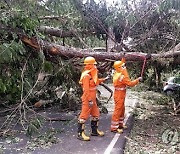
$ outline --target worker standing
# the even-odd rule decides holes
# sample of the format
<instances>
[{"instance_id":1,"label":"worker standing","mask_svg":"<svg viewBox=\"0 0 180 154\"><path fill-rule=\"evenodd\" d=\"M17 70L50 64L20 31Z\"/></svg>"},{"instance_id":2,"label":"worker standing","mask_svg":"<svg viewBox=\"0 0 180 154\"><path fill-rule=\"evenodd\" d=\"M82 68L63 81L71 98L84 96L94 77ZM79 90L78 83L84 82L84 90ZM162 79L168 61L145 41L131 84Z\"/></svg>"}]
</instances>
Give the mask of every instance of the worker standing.
<instances>
[{"instance_id":1,"label":"worker standing","mask_svg":"<svg viewBox=\"0 0 180 154\"><path fill-rule=\"evenodd\" d=\"M81 85L83 90L83 94L81 98L82 102L82 107L81 112L78 119L78 139L85 141L89 141L90 139L90 137L86 135L84 131L85 127L85 124L84 124L91 114L91 128L92 130L91 135L94 136L104 136L104 132L99 130L98 131L98 126L99 118L100 114L99 109L96 102L96 93L97 87L101 82L105 81L105 78L99 79L98 76L98 70L96 67L97 62L96 62L95 58L91 57L86 57L84 61L84 69L81 75L80 81L79 82Z\"/></svg>"},{"instance_id":2,"label":"worker standing","mask_svg":"<svg viewBox=\"0 0 180 154\"><path fill-rule=\"evenodd\" d=\"M115 105L114 110L112 115L111 124L111 130L112 132L121 133L123 132L123 128L127 128L128 127L123 124L124 120L125 108L124 102L125 104L126 91L126 87L128 86L132 87L138 84L142 79L142 77L140 77L132 81L130 80L125 64L125 60L123 57L121 61L115 61L113 66L115 70L113 77L114 95L114 99Z\"/></svg>"}]
</instances>

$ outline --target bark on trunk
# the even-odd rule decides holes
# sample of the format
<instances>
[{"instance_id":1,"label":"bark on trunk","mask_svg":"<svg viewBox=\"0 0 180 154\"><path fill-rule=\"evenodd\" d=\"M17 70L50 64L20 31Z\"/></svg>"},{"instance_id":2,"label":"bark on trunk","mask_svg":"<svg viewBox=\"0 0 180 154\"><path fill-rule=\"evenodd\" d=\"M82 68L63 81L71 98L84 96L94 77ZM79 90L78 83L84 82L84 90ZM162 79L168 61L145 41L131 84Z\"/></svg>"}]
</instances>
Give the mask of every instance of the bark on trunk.
<instances>
[{"instance_id":1,"label":"bark on trunk","mask_svg":"<svg viewBox=\"0 0 180 154\"><path fill-rule=\"evenodd\" d=\"M123 52L116 53L112 52L103 52L96 52L92 49L84 49L69 47L59 45L45 41L41 40L37 40L33 38L29 38L26 36L22 36L21 39L25 44L36 49L38 51L42 50L47 54L49 54L53 56L59 56L69 58L75 58L77 57L82 58L88 56L92 56L98 60L99 61L110 61L119 60L124 56L127 61L141 61L145 59L146 56L148 59L153 61L154 60L158 61L159 58L172 58L178 56L180 56L180 51L170 51L165 53L159 54L152 54L149 57L147 53L137 52L125 52L125 56Z\"/></svg>"},{"instance_id":2,"label":"bark on trunk","mask_svg":"<svg viewBox=\"0 0 180 154\"><path fill-rule=\"evenodd\" d=\"M77 37L77 34L90 35L94 35L95 33L95 31L84 31L86 30L82 31L72 30L68 31L64 31L60 29L51 27L43 26L42 25L39 29L40 32L53 36L64 38L65 37Z\"/></svg>"}]
</instances>

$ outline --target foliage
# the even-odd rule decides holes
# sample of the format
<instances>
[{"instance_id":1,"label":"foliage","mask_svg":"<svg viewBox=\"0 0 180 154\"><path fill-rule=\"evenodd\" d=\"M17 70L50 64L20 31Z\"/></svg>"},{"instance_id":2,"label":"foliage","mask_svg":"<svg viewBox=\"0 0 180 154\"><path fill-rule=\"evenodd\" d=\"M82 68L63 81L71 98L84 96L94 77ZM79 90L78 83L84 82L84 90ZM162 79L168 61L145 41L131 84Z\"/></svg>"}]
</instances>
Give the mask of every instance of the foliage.
<instances>
[{"instance_id":1,"label":"foliage","mask_svg":"<svg viewBox=\"0 0 180 154\"><path fill-rule=\"evenodd\" d=\"M3 29L0 30L0 34L2 34L0 37L1 40L0 45L0 66L1 70L0 83L0 87L1 103L15 103L20 102L22 98L26 98L31 90L33 90L30 96L30 100L36 96L38 99L42 97L45 99L49 99L50 97L54 97L53 90L52 86L56 86L63 85L63 89L69 89L73 86L76 86L76 84L71 84L77 80L77 76L71 65L66 66L64 62L60 60L59 64L54 64L45 60L45 56L41 53L36 53L29 48L24 46L19 39L19 34L24 33L30 36L43 37L42 34L37 33L36 29L38 28L39 24L38 16L36 16L44 10L46 15L56 9L57 16L64 13L74 14L72 15L77 16L77 14L69 12L74 11L70 7L70 3L66 3L67 9L63 5L66 1L59 1L59 2L64 10L57 8L57 1L49 4L49 8L51 11L46 11L46 5L42 5L38 2L28 1L21 0L21 3L17 3L16 1L6 2L1 2L1 9L2 15L0 19L0 23L3 25ZM42 96L37 96L35 91L41 89L42 85L39 84L39 82L37 83L39 73L51 74L48 80L46 85L49 86L49 90L47 89L45 90L50 92L48 93L44 92ZM34 14L34 7L40 9L40 11ZM67 80L73 82L63 82ZM60 70L57 73L56 70ZM70 19L67 20L71 21Z\"/></svg>"},{"instance_id":2,"label":"foliage","mask_svg":"<svg viewBox=\"0 0 180 154\"><path fill-rule=\"evenodd\" d=\"M32 135L36 133L36 134L40 132L41 131L39 131L42 125L42 119L41 119L35 118L37 119L33 119L29 121L29 124L27 130L27 134L26 132L27 136L32 137Z\"/></svg>"},{"instance_id":3,"label":"foliage","mask_svg":"<svg viewBox=\"0 0 180 154\"><path fill-rule=\"evenodd\" d=\"M52 146L52 144L55 144L59 142L59 140L56 136L56 132L57 133L55 130L51 129L47 130L44 134L41 134L36 137L32 138L30 142L28 142L27 148L28 152L29 150L34 151L36 147L37 148L38 146L38 148L40 147L44 149L48 148Z\"/></svg>"},{"instance_id":4,"label":"foliage","mask_svg":"<svg viewBox=\"0 0 180 154\"><path fill-rule=\"evenodd\" d=\"M108 31L108 27L112 27L115 33L116 41L120 43L123 33L125 34L123 39L127 39L128 37L132 38L134 43L136 43L136 50L140 50L140 51L152 53L152 51L158 52L165 48L168 50L174 44L174 39L168 39L170 36L179 38L180 37L177 32L178 31L179 11L179 4L177 0L169 1L171 0L160 1L142 0L133 2L131 1L122 0L116 5L110 7L103 1L96 3L94 0L88 1L83 5L79 0L74 0L77 8L85 18L86 22L88 22L90 26L96 29L99 34L105 31Z\"/></svg>"}]
</instances>

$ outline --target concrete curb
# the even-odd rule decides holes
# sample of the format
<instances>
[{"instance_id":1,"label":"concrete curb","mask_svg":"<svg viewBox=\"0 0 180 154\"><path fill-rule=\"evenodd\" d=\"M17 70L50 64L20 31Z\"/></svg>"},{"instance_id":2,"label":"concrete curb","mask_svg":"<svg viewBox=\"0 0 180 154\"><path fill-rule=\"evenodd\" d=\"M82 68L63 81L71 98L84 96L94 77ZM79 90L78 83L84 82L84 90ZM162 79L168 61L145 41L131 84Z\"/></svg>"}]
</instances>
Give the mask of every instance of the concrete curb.
<instances>
[{"instance_id":1,"label":"concrete curb","mask_svg":"<svg viewBox=\"0 0 180 154\"><path fill-rule=\"evenodd\" d=\"M120 143L120 148L121 146L119 153L120 154L124 154L125 146L126 146L127 138L129 135L133 127L134 121L134 115L131 114L128 119L127 122L127 124L126 124L128 127L128 129L124 130L124 132L120 137L121 142Z\"/></svg>"}]
</instances>

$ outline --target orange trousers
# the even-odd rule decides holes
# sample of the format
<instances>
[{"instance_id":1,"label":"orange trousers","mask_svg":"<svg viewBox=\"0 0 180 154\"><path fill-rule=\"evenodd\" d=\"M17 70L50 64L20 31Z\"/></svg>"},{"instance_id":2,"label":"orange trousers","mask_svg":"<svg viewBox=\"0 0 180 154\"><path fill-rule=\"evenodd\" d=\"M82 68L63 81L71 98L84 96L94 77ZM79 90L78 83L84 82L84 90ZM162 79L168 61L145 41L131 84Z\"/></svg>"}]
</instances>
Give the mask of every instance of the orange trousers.
<instances>
[{"instance_id":1,"label":"orange trousers","mask_svg":"<svg viewBox=\"0 0 180 154\"><path fill-rule=\"evenodd\" d=\"M88 119L90 115L94 118L99 119L100 114L99 109L96 102L96 90L90 90L90 93L89 94L93 103L94 104L90 104L88 100L88 98L85 98L87 97L83 94L81 98L82 100L82 107L80 115L78 119L80 120L84 120L84 122Z\"/></svg>"},{"instance_id":2,"label":"orange trousers","mask_svg":"<svg viewBox=\"0 0 180 154\"><path fill-rule=\"evenodd\" d=\"M115 104L114 111L112 115L111 124L111 130L116 130L119 128L117 127L122 127L123 125L125 110L125 104L124 104L125 102L126 90L115 90L114 95L114 100Z\"/></svg>"}]
</instances>

